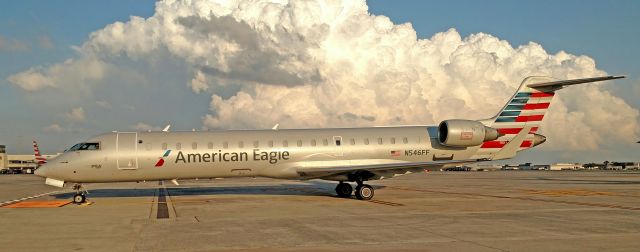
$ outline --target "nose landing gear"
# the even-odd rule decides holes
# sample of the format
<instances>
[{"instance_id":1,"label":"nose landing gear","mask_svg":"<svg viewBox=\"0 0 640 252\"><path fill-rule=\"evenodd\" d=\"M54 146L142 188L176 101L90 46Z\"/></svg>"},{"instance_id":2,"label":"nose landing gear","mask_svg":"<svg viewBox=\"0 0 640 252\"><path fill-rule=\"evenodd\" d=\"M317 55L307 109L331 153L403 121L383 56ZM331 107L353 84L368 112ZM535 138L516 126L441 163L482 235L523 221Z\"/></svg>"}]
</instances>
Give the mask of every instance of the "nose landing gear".
<instances>
[{"instance_id":1,"label":"nose landing gear","mask_svg":"<svg viewBox=\"0 0 640 252\"><path fill-rule=\"evenodd\" d=\"M87 192L85 189L83 192L82 188L83 189L81 184L75 184L73 187L73 188L76 192L76 193L73 198L73 202L76 204L81 204L86 202L86 196Z\"/></svg>"}]
</instances>

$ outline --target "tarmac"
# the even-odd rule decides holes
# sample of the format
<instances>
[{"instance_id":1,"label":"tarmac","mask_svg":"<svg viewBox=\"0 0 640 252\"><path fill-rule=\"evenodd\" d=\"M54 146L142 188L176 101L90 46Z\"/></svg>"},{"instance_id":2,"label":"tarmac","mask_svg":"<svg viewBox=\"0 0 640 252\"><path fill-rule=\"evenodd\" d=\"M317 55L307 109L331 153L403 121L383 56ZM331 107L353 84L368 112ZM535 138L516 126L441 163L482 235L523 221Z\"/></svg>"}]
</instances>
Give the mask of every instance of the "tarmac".
<instances>
[{"instance_id":1,"label":"tarmac","mask_svg":"<svg viewBox=\"0 0 640 252\"><path fill-rule=\"evenodd\" d=\"M136 183L88 184L88 204L68 204L73 194L70 189L61 189L44 185L44 179L31 175L0 175L0 239L0 251L329 251L638 251L640 241L640 172L589 171L575 172L540 171L497 171L493 172L436 172L412 174L386 180L368 182L376 188L374 201L337 198L334 192L335 183L323 181L290 181L259 178L181 180L179 186L166 182L151 181Z\"/></svg>"}]
</instances>

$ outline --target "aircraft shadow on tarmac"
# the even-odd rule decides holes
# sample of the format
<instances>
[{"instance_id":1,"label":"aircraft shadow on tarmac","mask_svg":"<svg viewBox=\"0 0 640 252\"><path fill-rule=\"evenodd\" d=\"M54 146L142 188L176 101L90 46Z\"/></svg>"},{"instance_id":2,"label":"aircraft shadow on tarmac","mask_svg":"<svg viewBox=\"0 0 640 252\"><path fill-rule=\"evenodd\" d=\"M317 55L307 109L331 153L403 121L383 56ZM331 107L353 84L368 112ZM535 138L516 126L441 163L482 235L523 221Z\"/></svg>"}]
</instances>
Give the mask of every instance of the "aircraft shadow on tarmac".
<instances>
[{"instance_id":1,"label":"aircraft shadow on tarmac","mask_svg":"<svg viewBox=\"0 0 640 252\"><path fill-rule=\"evenodd\" d=\"M317 181L307 181L306 184L261 185L233 186L194 186L190 187L184 186L175 186L169 185L166 187L170 196L191 196L214 195L296 195L319 196L332 196L336 197L334 190L336 183L323 182ZM88 198L119 197L151 197L155 195L157 188L105 188L103 189L89 189ZM76 192L70 192L51 195L58 199L71 198ZM371 185L376 189L381 189L385 187L380 185Z\"/></svg>"}]
</instances>

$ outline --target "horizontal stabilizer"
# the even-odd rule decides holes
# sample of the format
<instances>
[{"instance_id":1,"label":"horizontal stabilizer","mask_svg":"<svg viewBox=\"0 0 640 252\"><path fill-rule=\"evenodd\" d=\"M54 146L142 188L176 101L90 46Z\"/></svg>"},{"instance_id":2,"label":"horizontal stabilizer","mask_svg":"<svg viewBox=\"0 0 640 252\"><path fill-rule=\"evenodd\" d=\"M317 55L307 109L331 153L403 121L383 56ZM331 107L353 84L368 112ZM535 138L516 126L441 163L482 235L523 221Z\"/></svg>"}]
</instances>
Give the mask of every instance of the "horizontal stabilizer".
<instances>
[{"instance_id":1,"label":"horizontal stabilizer","mask_svg":"<svg viewBox=\"0 0 640 252\"><path fill-rule=\"evenodd\" d=\"M563 80L549 82L537 83L528 84L527 87L539 89L541 88L558 89L562 88L565 86L580 84L585 83L595 82L609 80L625 78L627 76L604 76L606 77L585 78L581 79Z\"/></svg>"}]
</instances>

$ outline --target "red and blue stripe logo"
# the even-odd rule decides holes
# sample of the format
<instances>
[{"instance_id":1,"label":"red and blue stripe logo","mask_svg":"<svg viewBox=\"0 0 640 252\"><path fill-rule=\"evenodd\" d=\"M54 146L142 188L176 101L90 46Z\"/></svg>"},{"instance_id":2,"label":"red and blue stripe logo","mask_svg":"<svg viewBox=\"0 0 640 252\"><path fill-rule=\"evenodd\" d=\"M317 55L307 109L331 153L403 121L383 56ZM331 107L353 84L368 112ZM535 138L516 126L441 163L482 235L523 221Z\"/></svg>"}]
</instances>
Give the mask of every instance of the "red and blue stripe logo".
<instances>
[{"instance_id":1,"label":"red and blue stripe logo","mask_svg":"<svg viewBox=\"0 0 640 252\"><path fill-rule=\"evenodd\" d=\"M550 106L550 102L531 102L530 99L533 98L542 98L553 97L554 93L546 93L542 92L538 93L524 92L518 92L515 96L509 103L504 110L495 121L498 123L521 122L531 122L540 121L544 118L544 113L537 115L521 115L523 111L530 110L546 110Z\"/></svg>"},{"instance_id":2,"label":"red and blue stripe logo","mask_svg":"<svg viewBox=\"0 0 640 252\"><path fill-rule=\"evenodd\" d=\"M529 134L536 133L539 129L538 125L543 119L545 112L549 108L551 100L554 96L554 92L518 92L509 102L503 110L498 116L493 126L501 135L514 135L519 133L523 128L525 124L531 126ZM502 148L510 141L511 137L505 136L501 140L497 140L484 142L481 146L482 149ZM533 141L529 139L522 141L521 148L529 148L533 146Z\"/></svg>"},{"instance_id":3,"label":"red and blue stripe logo","mask_svg":"<svg viewBox=\"0 0 640 252\"><path fill-rule=\"evenodd\" d=\"M160 158L155 165L155 167L159 167L163 166L164 162L164 158L167 158L169 155L171 151L172 150L166 150L166 151L162 157L160 157Z\"/></svg>"}]
</instances>

